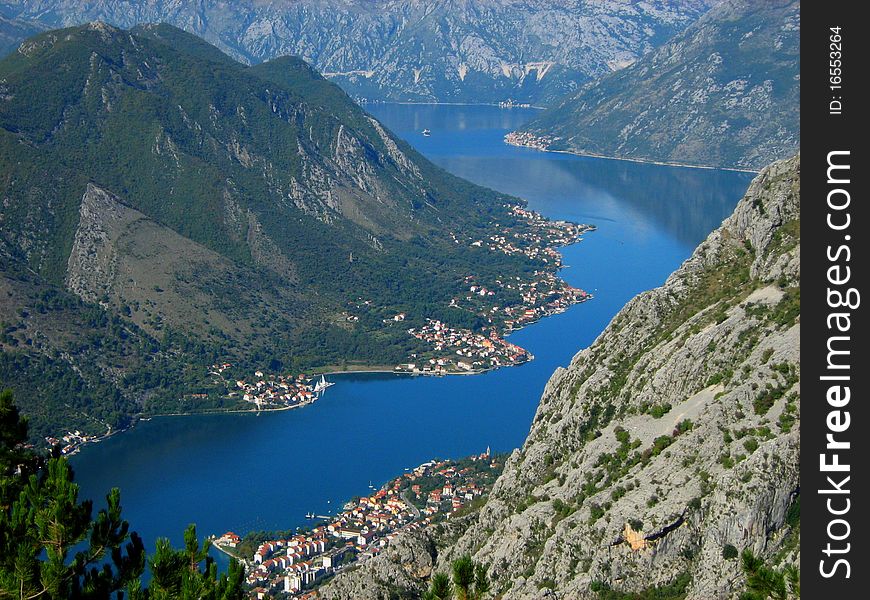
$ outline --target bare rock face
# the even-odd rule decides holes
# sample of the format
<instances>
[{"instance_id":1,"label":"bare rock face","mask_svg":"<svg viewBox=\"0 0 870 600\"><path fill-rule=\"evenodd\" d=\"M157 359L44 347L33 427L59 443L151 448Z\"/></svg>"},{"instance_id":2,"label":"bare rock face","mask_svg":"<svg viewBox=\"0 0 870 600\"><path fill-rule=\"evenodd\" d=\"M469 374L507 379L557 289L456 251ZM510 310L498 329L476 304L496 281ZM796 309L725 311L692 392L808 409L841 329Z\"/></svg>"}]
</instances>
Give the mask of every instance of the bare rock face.
<instances>
[{"instance_id":1,"label":"bare rock face","mask_svg":"<svg viewBox=\"0 0 870 600\"><path fill-rule=\"evenodd\" d=\"M113 194L93 184L88 184L80 204L79 219L67 265L65 281L67 289L86 301L95 302L107 308L120 308L138 325L148 332L158 332L160 324L167 321L178 322L185 331L204 331L211 324L246 327L246 317L235 314L207 291L218 285L252 279L256 276L250 269L237 273L239 267L217 253L156 222L141 212L124 204ZM267 263L274 270L282 269L289 278L295 276L293 265L272 246L273 242L261 232L256 218L249 214L245 224L248 240L257 262ZM279 301L270 295L270 302Z\"/></svg>"},{"instance_id":2,"label":"bare rock face","mask_svg":"<svg viewBox=\"0 0 870 600\"><path fill-rule=\"evenodd\" d=\"M697 19L716 0L689 0L634 3L615 0L550 2L538 0L441 0L433 3L416 0L387 1L308 0L299 2L215 1L140 0L81 2L66 0L27 0L14 4L14 14L56 27L101 20L125 27L148 22L168 22L207 39L236 58L253 64L288 54L300 56L355 97L383 100L495 102L509 99L541 103L553 100L574 89L578 83L624 67Z\"/></svg>"},{"instance_id":3,"label":"bare rock face","mask_svg":"<svg viewBox=\"0 0 870 600\"><path fill-rule=\"evenodd\" d=\"M119 203L112 195L92 184L88 184L80 206L80 223L75 235L72 249L69 256L66 283L68 289L84 299L93 302L97 302L109 293L117 275L119 258L115 242L123 229L145 216Z\"/></svg>"},{"instance_id":4,"label":"bare rock face","mask_svg":"<svg viewBox=\"0 0 870 600\"><path fill-rule=\"evenodd\" d=\"M449 562L465 552L487 567L496 595L502 598L597 598L602 585L631 593L672 584L694 599L737 598L745 582L735 552L747 548L770 563L781 566L798 562L800 410L799 199L800 163L798 157L771 165L756 178L734 212L660 288L639 295L627 304L592 346L580 352L566 369L558 369L547 385L525 445L513 453L476 521L455 541L440 540L434 571L449 571ZM343 578L362 581L369 577L368 564Z\"/></svg>"},{"instance_id":5,"label":"bare rock face","mask_svg":"<svg viewBox=\"0 0 870 600\"><path fill-rule=\"evenodd\" d=\"M525 446L510 459L475 527L441 557L440 567L459 552L474 551L475 559L489 564L493 578L503 586L506 598L537 597L550 588L566 598L587 596L594 581L631 592L690 576L689 598L732 597L742 582L737 558L723 558L724 547L749 548L768 559L794 560L794 543L785 516L799 494L799 292L799 158L776 164L760 174L734 212L660 288L636 297L617 315L604 333L549 382ZM626 524L643 533L644 543L634 548L625 539Z\"/></svg>"},{"instance_id":6,"label":"bare rock face","mask_svg":"<svg viewBox=\"0 0 870 600\"><path fill-rule=\"evenodd\" d=\"M666 43L648 53L628 67L588 83L526 125L522 133L513 135L521 144L587 154L656 161L758 170L773 161L791 156L799 148L800 84L800 2L796 0L725 0Z\"/></svg>"},{"instance_id":7,"label":"bare rock face","mask_svg":"<svg viewBox=\"0 0 870 600\"><path fill-rule=\"evenodd\" d=\"M426 533L415 532L402 535L385 549L383 553L363 563L359 569L345 573L339 574L332 583L321 590L320 597L329 600L341 600L352 598L359 600L390 600L396 590L411 590L421 595L426 580L431 576L436 554L434 542ZM356 576L358 573L364 573L363 577Z\"/></svg>"}]
</instances>

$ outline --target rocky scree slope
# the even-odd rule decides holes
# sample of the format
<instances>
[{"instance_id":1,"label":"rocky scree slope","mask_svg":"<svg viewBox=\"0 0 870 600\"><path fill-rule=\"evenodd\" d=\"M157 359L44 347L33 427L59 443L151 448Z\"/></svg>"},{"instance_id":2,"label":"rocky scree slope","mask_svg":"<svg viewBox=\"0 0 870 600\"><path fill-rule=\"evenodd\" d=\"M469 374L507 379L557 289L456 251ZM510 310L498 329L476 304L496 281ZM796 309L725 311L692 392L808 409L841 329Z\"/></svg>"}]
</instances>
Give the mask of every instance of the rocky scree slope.
<instances>
[{"instance_id":1,"label":"rocky scree slope","mask_svg":"<svg viewBox=\"0 0 870 600\"><path fill-rule=\"evenodd\" d=\"M293 2L264 2L245 0L237 2L160 0L97 1L85 3L67 0L0 1L0 15L36 19L54 28L99 20L126 28L141 23L166 21L206 39L241 61L256 63L289 54L300 56L357 98L410 101L497 102L510 98L526 102L547 103L576 88L577 83L626 66L698 18L713 1L689 0L635 3L609 0L590 2L575 0L556 2L536 0L380 0L376 1L312 0Z\"/></svg>"},{"instance_id":2,"label":"rocky scree slope","mask_svg":"<svg viewBox=\"0 0 870 600\"><path fill-rule=\"evenodd\" d=\"M526 125L522 131L541 138L539 142L550 149L634 159L756 170L796 152L799 146L800 86L800 2L795 0L758 1L752 0L728 0L715 7L674 38L625 69L591 82Z\"/></svg>"},{"instance_id":3,"label":"rocky scree slope","mask_svg":"<svg viewBox=\"0 0 870 600\"><path fill-rule=\"evenodd\" d=\"M355 571L339 577L322 591L325 597L387 598L399 588L413 598L425 588L425 581L411 577L415 573L449 572L450 561L465 552L487 566L496 598L598 598L602 589L636 592L669 586L673 597L697 599L736 598L745 582L735 552L748 548L773 566L799 563L800 308L799 157L771 165L759 174L734 212L660 288L639 295L625 306L592 346L579 353L568 368L556 370L546 387L525 445L514 452L478 516L405 539L396 556L381 556Z\"/></svg>"}]
</instances>

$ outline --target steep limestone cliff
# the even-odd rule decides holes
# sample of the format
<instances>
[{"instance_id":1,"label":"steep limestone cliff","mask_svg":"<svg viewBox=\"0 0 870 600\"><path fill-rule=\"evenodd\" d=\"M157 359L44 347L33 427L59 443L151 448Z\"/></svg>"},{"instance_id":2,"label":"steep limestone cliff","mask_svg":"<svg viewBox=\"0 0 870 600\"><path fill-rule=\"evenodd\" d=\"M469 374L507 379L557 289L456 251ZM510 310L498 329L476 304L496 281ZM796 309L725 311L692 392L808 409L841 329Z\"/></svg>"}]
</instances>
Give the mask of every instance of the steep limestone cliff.
<instances>
[{"instance_id":1,"label":"steep limestone cliff","mask_svg":"<svg viewBox=\"0 0 870 600\"><path fill-rule=\"evenodd\" d=\"M459 535L429 533L439 550L432 572L449 571L449 561L466 552L487 567L497 598L597 598L603 589L633 592L667 585L693 599L736 598L745 583L736 552L747 547L770 564L794 564L798 560L800 377L799 157L771 165L756 178L734 212L660 288L641 294L626 305L592 346L579 353L567 368L557 370L547 385L525 445L512 455L479 516L451 529ZM371 598L390 597L387 587L372 589L367 566L337 578L334 584ZM378 580L405 581L387 576L381 557ZM418 594L426 581L399 587ZM417 537L420 549L432 541Z\"/></svg>"}]
</instances>

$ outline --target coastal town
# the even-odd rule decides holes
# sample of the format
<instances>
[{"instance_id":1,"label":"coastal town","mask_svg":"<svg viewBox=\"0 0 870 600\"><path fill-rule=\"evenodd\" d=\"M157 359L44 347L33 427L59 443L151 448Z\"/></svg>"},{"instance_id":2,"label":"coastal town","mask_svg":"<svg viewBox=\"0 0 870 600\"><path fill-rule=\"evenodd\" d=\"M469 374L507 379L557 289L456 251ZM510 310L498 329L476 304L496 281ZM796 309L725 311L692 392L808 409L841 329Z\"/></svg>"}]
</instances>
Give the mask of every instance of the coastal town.
<instances>
[{"instance_id":1,"label":"coastal town","mask_svg":"<svg viewBox=\"0 0 870 600\"><path fill-rule=\"evenodd\" d=\"M504 138L505 143L516 146L532 148L543 151L548 150L552 143L558 139L552 136L542 135L538 135L528 132L509 132Z\"/></svg>"},{"instance_id":2,"label":"coastal town","mask_svg":"<svg viewBox=\"0 0 870 600\"><path fill-rule=\"evenodd\" d=\"M61 454L68 456L77 453L84 444L98 442L102 436L84 433L78 430L68 432L59 438L48 436L44 438L49 448L60 447ZM107 434L111 432L110 427Z\"/></svg>"},{"instance_id":3,"label":"coastal town","mask_svg":"<svg viewBox=\"0 0 870 600\"><path fill-rule=\"evenodd\" d=\"M317 400L327 388L335 384L326 380L325 376L310 378L303 374L288 375L276 374L268 374L260 370L255 371L251 379L228 379L223 376L226 371L234 366L230 363L222 363L210 366L209 374L217 378L227 387L230 397L240 397L243 402L253 410L280 410L304 406Z\"/></svg>"},{"instance_id":4,"label":"coastal town","mask_svg":"<svg viewBox=\"0 0 870 600\"><path fill-rule=\"evenodd\" d=\"M320 520L316 526L292 535L254 540L229 531L211 540L218 550L239 559L244 568L250 597L259 599L280 597L296 599L317 597L310 591L348 566L368 560L377 555L400 533L426 527L461 514L471 505L485 497L504 466L504 456L493 456L488 448L485 452L458 461L446 460L430 460L394 479L369 495L356 498L345 504L342 511L332 517L308 516Z\"/></svg>"},{"instance_id":5,"label":"coastal town","mask_svg":"<svg viewBox=\"0 0 870 600\"><path fill-rule=\"evenodd\" d=\"M510 255L523 255L534 260L540 260L549 266L560 267L562 257L557 248L581 241L584 233L595 230L595 226L586 224L577 224L561 220L548 220L538 213L518 206L511 206L508 213L517 219L515 226L494 224L501 232L491 235L486 239L479 239L472 242L471 246L484 247L494 252L499 252Z\"/></svg>"},{"instance_id":6,"label":"coastal town","mask_svg":"<svg viewBox=\"0 0 870 600\"><path fill-rule=\"evenodd\" d=\"M421 348L409 356L407 361L394 367L394 372L424 375L471 374L502 367L522 364L535 358L529 351L507 341L504 335L547 316L563 312L573 305L593 298L587 291L570 286L556 274L562 266L562 255L557 248L580 242L585 233L596 230L595 226L548 219L536 212L518 205L504 205L508 219L493 225L498 231L485 238L461 238L455 233L451 234L454 243L510 255L520 255L538 262L541 266L529 275L493 276L486 278L471 274L465 276L461 284L462 291L451 298L448 308L461 310L474 316L482 325L476 329L455 326L431 315L410 315L403 311L384 311L371 301L360 298L348 303L341 319L354 324L362 318L368 323L376 322L375 315L386 328L405 322L408 334L423 343Z\"/></svg>"},{"instance_id":7,"label":"coastal town","mask_svg":"<svg viewBox=\"0 0 870 600\"><path fill-rule=\"evenodd\" d=\"M527 102L517 102L510 98L503 101L499 101L497 105L501 108L530 108L531 104Z\"/></svg>"},{"instance_id":8,"label":"coastal town","mask_svg":"<svg viewBox=\"0 0 870 600\"><path fill-rule=\"evenodd\" d=\"M439 354L438 358L430 358L420 363L397 364L396 371L418 374L447 374L453 372L464 372L469 373L518 364L532 360L533 356L526 350L509 342L498 336L494 330L488 335L473 332L467 329L452 328L437 320L427 319L426 326L408 329L411 335L431 345L433 351Z\"/></svg>"},{"instance_id":9,"label":"coastal town","mask_svg":"<svg viewBox=\"0 0 870 600\"><path fill-rule=\"evenodd\" d=\"M450 307L466 310L485 319L489 326L478 332L465 328L452 327L438 319L426 318L424 326L408 328L408 333L427 344L430 351L420 360L395 366L396 372L439 375L455 373L474 373L502 367L519 365L535 358L530 352L504 339L503 335L547 316L563 312L572 305L590 299L592 294L567 284L552 269L562 268L562 255L556 248L579 242L584 233L595 230L594 226L547 219L538 213L516 205L506 207L516 222L500 226L501 231L484 239L470 240L470 246L508 254L520 254L543 263L550 269L535 270L530 279L500 277L484 284L473 274L465 277L466 292L451 299ZM395 315L394 320L405 320L406 314ZM454 236L455 243L462 242Z\"/></svg>"}]
</instances>

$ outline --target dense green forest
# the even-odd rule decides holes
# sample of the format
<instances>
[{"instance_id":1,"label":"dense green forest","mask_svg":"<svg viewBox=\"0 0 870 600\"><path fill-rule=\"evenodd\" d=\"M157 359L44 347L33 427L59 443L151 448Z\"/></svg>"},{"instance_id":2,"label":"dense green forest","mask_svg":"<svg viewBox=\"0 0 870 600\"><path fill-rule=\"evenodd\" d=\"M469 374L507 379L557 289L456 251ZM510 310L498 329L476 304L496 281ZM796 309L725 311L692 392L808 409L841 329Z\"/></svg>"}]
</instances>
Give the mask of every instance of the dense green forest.
<instances>
[{"instance_id":1,"label":"dense green forest","mask_svg":"<svg viewBox=\"0 0 870 600\"><path fill-rule=\"evenodd\" d=\"M233 405L207 375L209 364L229 360L240 370L301 372L328 366L394 365L427 348L406 333L430 317L461 328L499 327L504 318L451 307L450 300L467 290L469 276L488 286L501 277L530 281L536 271L555 268L538 259L471 246L470 242L522 224L509 208L520 202L449 175L388 131L303 61L289 56L251 67L236 62L205 42L168 25L142 26L126 31L95 23L36 35L0 63L0 194L0 297L0 376L17 392L30 419L32 440L74 429L94 434L123 428L135 414L214 409ZM385 326L383 321L400 312L408 314L402 326ZM349 307L363 300L372 307L348 319ZM507 293L497 300L506 307L519 300ZM192 404L190 394L205 395Z\"/></svg>"}]
</instances>

